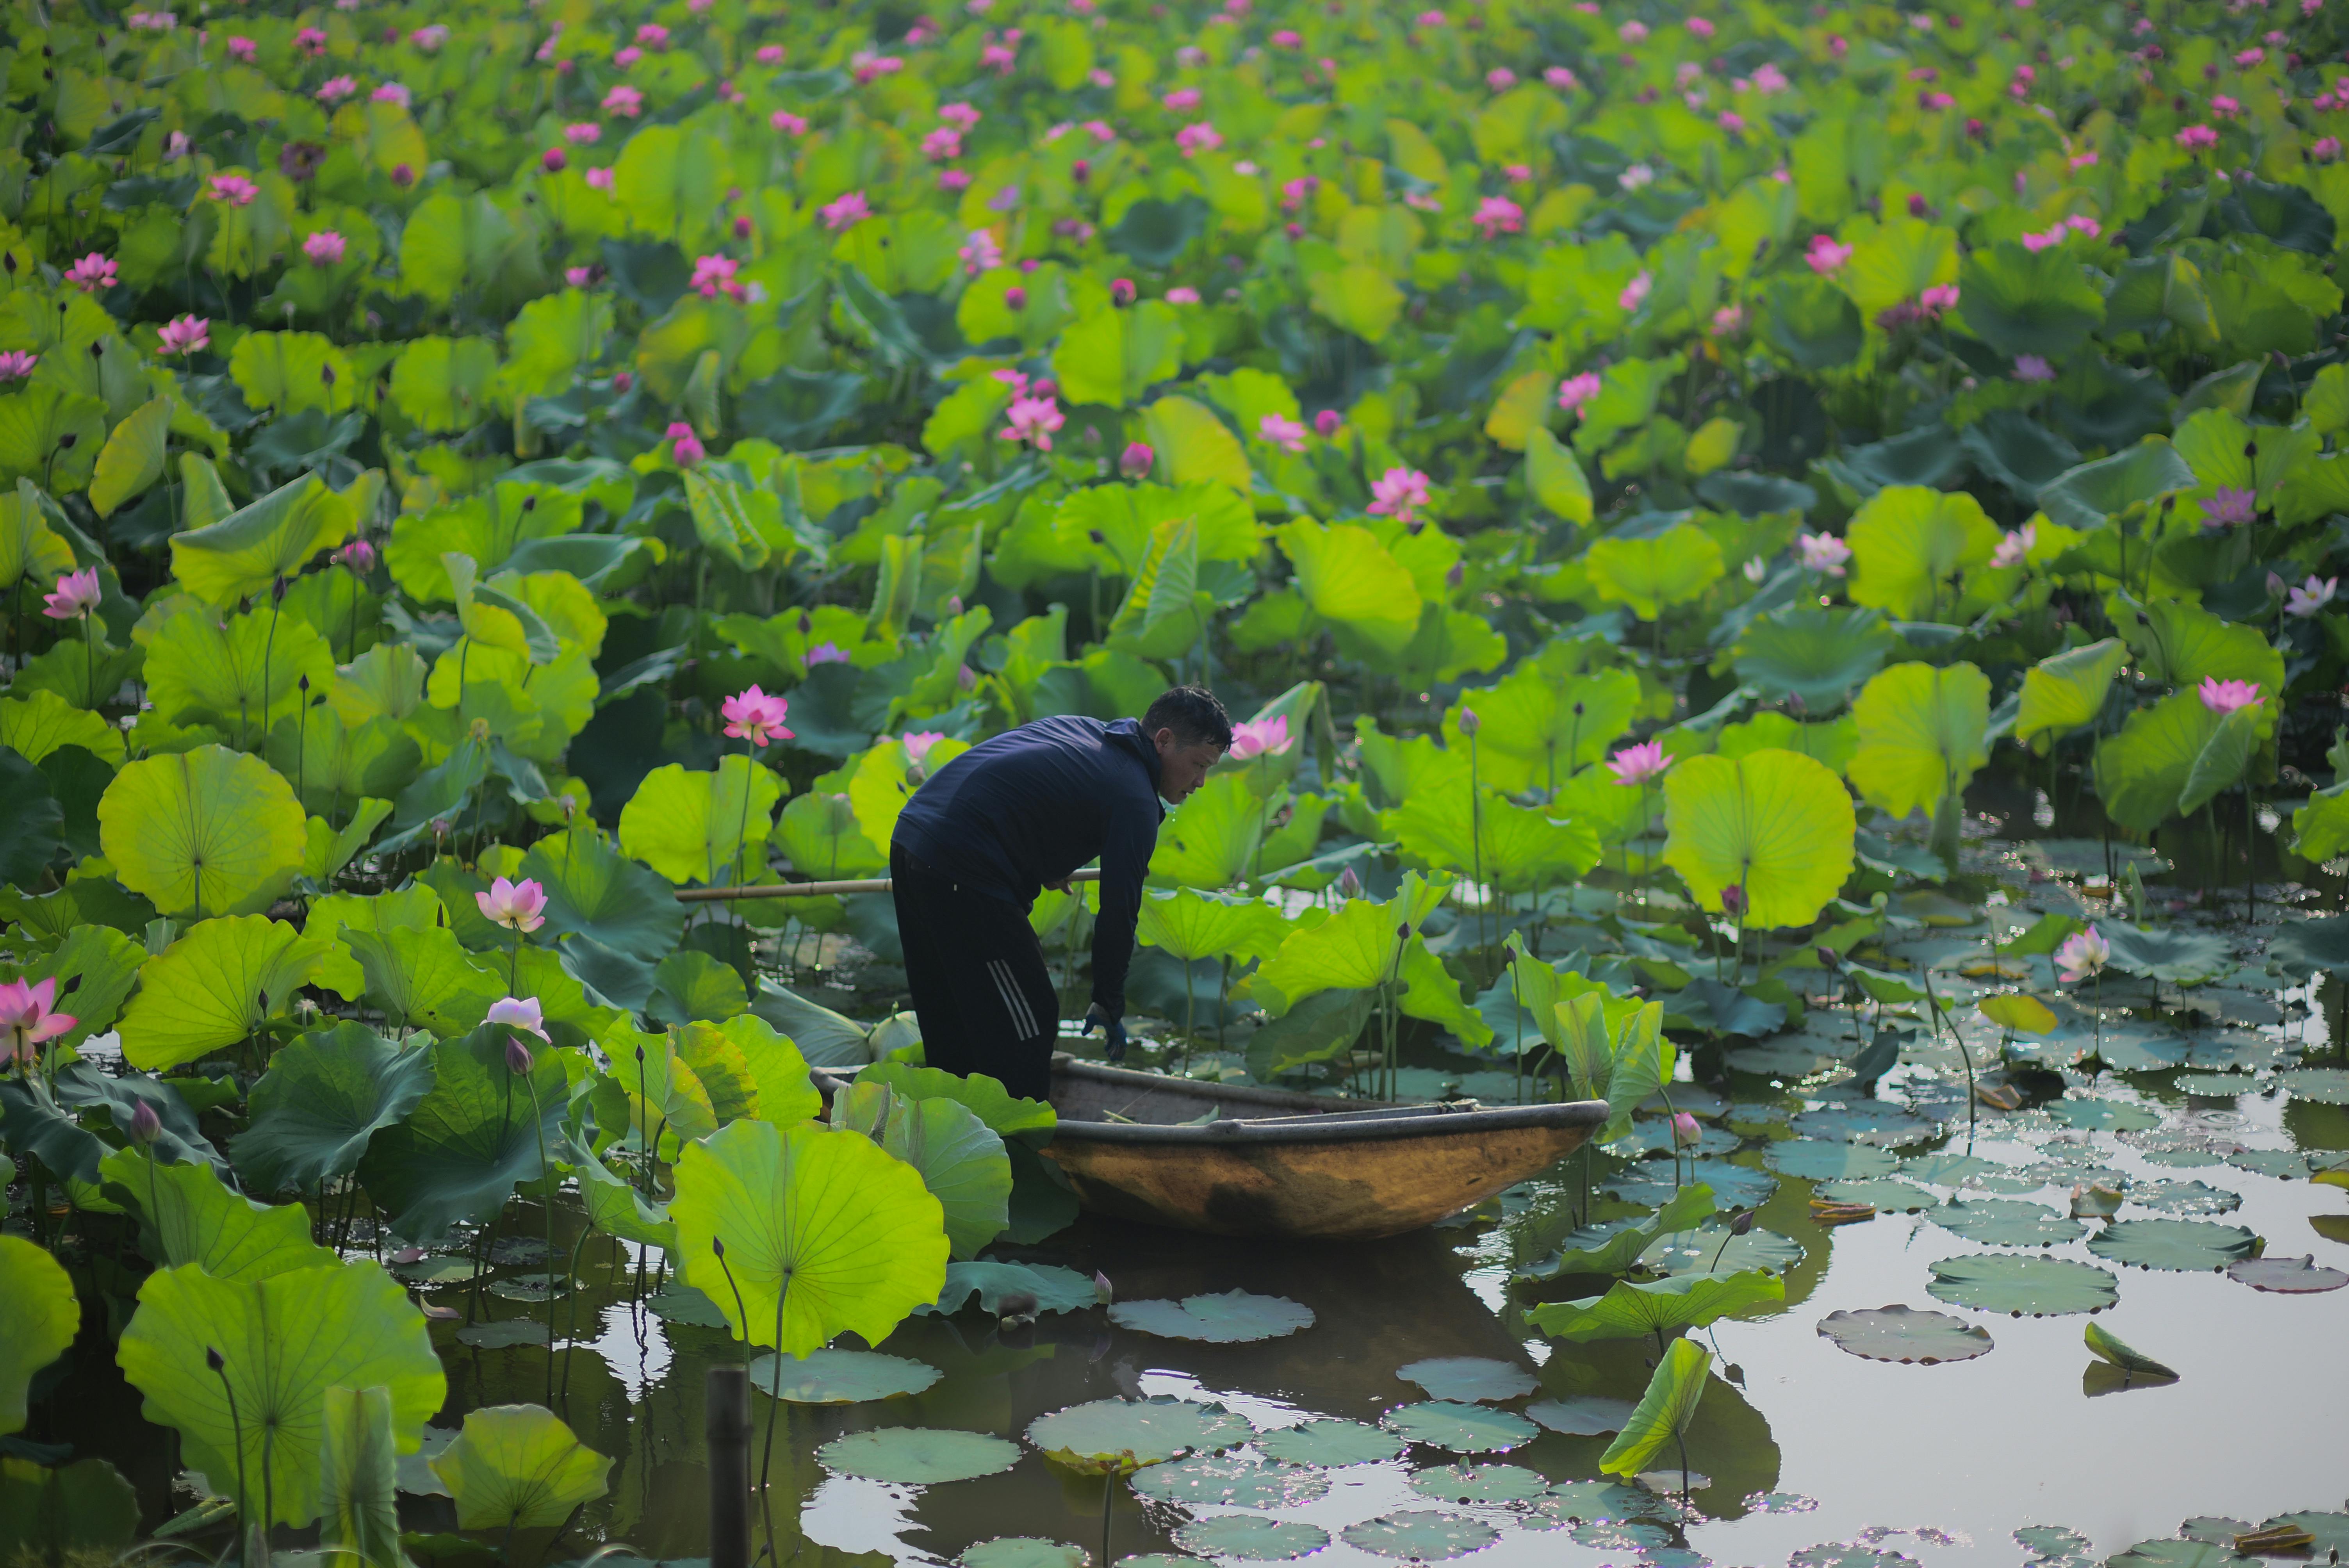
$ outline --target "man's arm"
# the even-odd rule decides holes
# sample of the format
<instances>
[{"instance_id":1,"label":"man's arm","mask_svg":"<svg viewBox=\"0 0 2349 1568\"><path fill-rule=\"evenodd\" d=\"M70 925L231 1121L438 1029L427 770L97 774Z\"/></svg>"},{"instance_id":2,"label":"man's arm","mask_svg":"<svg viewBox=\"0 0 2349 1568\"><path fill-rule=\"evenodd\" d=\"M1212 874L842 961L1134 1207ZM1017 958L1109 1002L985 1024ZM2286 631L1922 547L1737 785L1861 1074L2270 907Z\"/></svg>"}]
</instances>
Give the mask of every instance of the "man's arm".
<instances>
[{"instance_id":1,"label":"man's arm","mask_svg":"<svg viewBox=\"0 0 2349 1568\"><path fill-rule=\"evenodd\" d=\"M1107 1021L1121 1020L1124 1011L1123 990L1134 942L1140 900L1157 836L1158 818L1154 797L1146 793L1137 800L1122 802L1111 821L1101 859L1100 905L1092 944L1092 1001Z\"/></svg>"}]
</instances>

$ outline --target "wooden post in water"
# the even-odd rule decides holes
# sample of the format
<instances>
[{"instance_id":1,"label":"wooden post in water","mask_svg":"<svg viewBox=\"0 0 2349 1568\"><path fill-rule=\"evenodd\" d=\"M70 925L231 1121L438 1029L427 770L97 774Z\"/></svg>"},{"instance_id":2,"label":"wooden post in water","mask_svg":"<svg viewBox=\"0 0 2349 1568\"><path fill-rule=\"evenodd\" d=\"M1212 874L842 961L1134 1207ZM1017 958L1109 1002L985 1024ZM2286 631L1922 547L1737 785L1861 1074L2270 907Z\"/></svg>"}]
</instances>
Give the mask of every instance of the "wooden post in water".
<instances>
[{"instance_id":1,"label":"wooden post in water","mask_svg":"<svg viewBox=\"0 0 2349 1568\"><path fill-rule=\"evenodd\" d=\"M710 1568L748 1568L750 1554L749 1489L750 1485L750 1406L747 1371L740 1366L710 1367L706 1377L706 1435L709 1466L709 1546Z\"/></svg>"}]
</instances>

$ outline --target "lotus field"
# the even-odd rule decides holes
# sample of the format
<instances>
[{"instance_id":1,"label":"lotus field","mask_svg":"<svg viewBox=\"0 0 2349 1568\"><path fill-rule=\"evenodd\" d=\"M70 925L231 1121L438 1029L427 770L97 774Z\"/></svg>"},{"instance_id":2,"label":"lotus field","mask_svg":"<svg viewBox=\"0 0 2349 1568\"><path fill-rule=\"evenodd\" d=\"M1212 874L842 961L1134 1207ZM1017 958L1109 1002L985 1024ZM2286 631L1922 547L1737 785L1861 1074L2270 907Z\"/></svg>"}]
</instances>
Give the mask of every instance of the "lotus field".
<instances>
[{"instance_id":1,"label":"lotus field","mask_svg":"<svg viewBox=\"0 0 2349 1568\"><path fill-rule=\"evenodd\" d=\"M711 1558L717 1516L744 1509L759 1558L1018 1568L1371 1560L1810 1568L2195 1568L2349 1548L2336 1456L2349 1246L2349 601L2347 36L2328 0L1952 0L1951 5L1145 0L205 5L174 10L19 0L0 43L0 1566L166 1563L455 1568ZM879 877L907 797L973 743L1044 715L1133 716L1174 683L1210 686L1242 720L1228 757L1161 830L1129 990L1133 1067L1376 1100L1606 1101L1592 1146L1430 1232L1343 1248L1206 1240L1084 1218L1052 1158L1053 1108L926 1067L887 897L740 897L756 884ZM751 1481L713 1503L704 1374L748 1368ZM1071 1019L1084 1010L1093 909L1083 884L1031 910Z\"/></svg>"}]
</instances>

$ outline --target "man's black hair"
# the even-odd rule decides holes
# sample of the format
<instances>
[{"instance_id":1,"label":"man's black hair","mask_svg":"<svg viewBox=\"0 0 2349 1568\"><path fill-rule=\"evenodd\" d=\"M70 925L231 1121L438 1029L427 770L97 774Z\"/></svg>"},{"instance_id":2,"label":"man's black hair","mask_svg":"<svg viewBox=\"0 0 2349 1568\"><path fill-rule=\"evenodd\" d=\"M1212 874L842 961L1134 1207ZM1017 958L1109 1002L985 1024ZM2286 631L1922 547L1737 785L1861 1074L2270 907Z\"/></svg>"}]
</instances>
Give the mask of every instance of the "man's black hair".
<instances>
[{"instance_id":1,"label":"man's black hair","mask_svg":"<svg viewBox=\"0 0 2349 1568\"><path fill-rule=\"evenodd\" d=\"M1162 729L1172 729L1178 746L1186 747L1206 742L1226 751L1233 742L1233 724L1220 701L1209 691L1202 687L1186 686L1170 688L1154 700L1141 719L1143 737L1154 737Z\"/></svg>"}]
</instances>

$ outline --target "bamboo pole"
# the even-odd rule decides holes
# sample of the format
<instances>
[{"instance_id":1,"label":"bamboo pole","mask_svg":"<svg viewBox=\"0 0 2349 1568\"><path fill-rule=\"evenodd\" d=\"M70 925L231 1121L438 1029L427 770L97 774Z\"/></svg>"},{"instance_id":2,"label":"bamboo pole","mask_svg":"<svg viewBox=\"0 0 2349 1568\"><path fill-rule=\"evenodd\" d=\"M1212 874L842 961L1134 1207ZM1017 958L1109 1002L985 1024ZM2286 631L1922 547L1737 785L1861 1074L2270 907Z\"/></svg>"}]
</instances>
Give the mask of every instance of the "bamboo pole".
<instances>
[{"instance_id":1,"label":"bamboo pole","mask_svg":"<svg viewBox=\"0 0 2349 1568\"><path fill-rule=\"evenodd\" d=\"M891 878L875 878L815 882L771 883L682 889L675 891L676 900L688 903L740 901L754 899L806 897L887 892L893 888ZM1070 882L1097 882L1102 874L1098 869L1089 868L1071 872Z\"/></svg>"}]
</instances>

